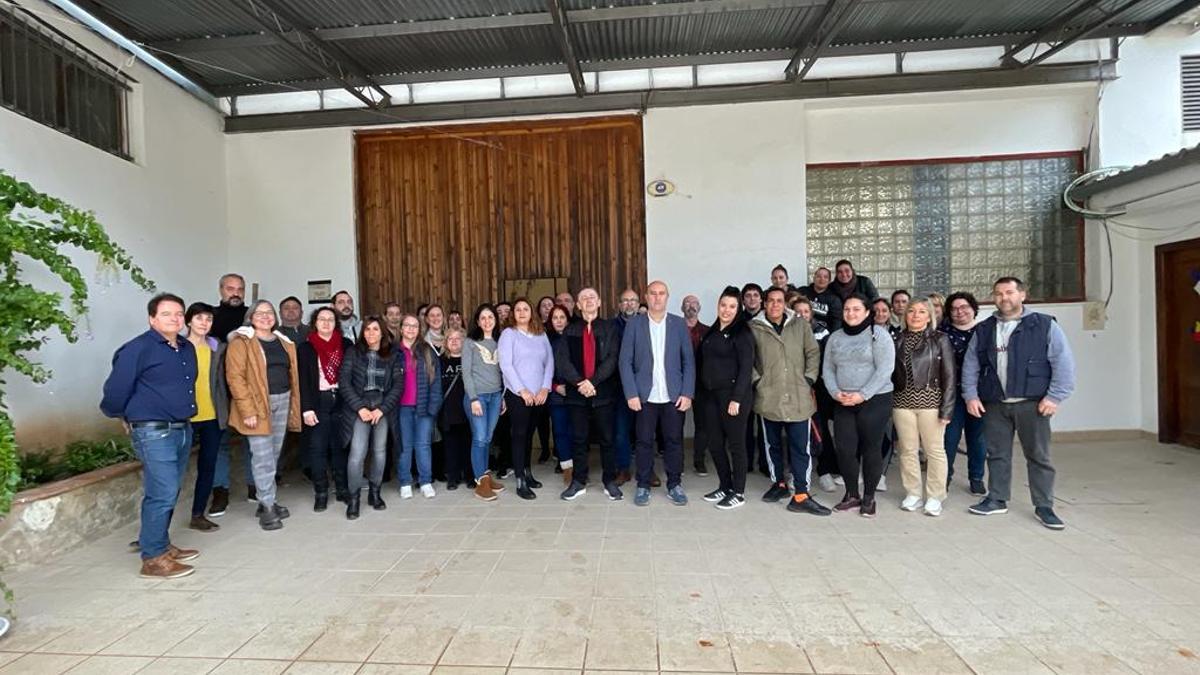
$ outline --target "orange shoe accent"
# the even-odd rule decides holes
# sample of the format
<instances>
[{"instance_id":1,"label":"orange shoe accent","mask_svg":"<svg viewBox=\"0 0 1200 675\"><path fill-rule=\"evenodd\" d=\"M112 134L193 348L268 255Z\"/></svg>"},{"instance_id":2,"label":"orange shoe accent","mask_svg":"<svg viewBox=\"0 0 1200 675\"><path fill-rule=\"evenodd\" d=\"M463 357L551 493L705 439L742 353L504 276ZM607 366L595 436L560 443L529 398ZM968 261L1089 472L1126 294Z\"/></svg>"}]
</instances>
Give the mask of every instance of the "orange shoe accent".
<instances>
[{"instance_id":1,"label":"orange shoe accent","mask_svg":"<svg viewBox=\"0 0 1200 675\"><path fill-rule=\"evenodd\" d=\"M809 497L807 493L796 493L793 497L794 501L798 503L804 502Z\"/></svg>"}]
</instances>

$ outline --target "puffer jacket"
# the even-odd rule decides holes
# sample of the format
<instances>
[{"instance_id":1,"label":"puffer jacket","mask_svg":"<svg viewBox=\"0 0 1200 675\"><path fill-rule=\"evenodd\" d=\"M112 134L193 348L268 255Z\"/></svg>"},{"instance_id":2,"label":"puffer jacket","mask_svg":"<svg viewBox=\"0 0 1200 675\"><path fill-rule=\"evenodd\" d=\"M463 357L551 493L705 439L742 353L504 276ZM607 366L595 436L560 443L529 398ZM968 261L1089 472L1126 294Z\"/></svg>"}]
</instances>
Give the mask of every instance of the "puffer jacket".
<instances>
[{"instance_id":1,"label":"puffer jacket","mask_svg":"<svg viewBox=\"0 0 1200 675\"><path fill-rule=\"evenodd\" d=\"M228 416L229 426L244 436L263 436L271 434L266 358L261 345L252 328L244 327L229 334L225 357L225 370L231 401ZM284 348L289 358L290 399L287 426L288 431L301 431L300 392L295 344L281 332L275 331L275 336ZM244 419L252 416L257 416L257 424L253 430L245 426Z\"/></svg>"},{"instance_id":2,"label":"puffer jacket","mask_svg":"<svg viewBox=\"0 0 1200 675\"><path fill-rule=\"evenodd\" d=\"M756 343L755 370L759 377L756 387L754 412L767 420L785 422L799 422L810 418L815 411L811 387L820 374L821 357L820 348L807 321L787 311L782 333L777 333L762 312L750 324Z\"/></svg>"},{"instance_id":3,"label":"puffer jacket","mask_svg":"<svg viewBox=\"0 0 1200 675\"><path fill-rule=\"evenodd\" d=\"M924 334L924 338L909 352L905 347L906 336L910 333L906 331L897 336L896 349L896 362L892 377L894 388L897 392L907 389L933 389L941 391L941 403L938 414L941 419L952 419L957 395L957 379L954 352L949 339L945 334L932 330ZM912 373L912 382L907 381L909 369Z\"/></svg>"},{"instance_id":4,"label":"puffer jacket","mask_svg":"<svg viewBox=\"0 0 1200 675\"><path fill-rule=\"evenodd\" d=\"M752 382L755 348L755 340L747 322L739 316L722 332L719 321L715 321L702 338L697 353L697 389L716 396L723 405L727 401L745 404L752 398Z\"/></svg>"}]
</instances>

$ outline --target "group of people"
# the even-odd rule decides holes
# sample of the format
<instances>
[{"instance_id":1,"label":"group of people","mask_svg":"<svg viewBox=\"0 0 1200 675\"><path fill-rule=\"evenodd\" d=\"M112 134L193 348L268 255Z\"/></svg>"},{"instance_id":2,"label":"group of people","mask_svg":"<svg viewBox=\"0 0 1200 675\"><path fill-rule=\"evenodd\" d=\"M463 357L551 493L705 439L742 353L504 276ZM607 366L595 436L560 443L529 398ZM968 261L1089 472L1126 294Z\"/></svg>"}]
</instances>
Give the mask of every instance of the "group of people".
<instances>
[{"instance_id":1,"label":"group of people","mask_svg":"<svg viewBox=\"0 0 1200 675\"><path fill-rule=\"evenodd\" d=\"M371 510L385 510L384 480L393 473L401 499L435 498L435 464L450 491L465 483L481 501L497 500L511 476L517 497L534 500L542 485L533 474L532 438L540 434L543 462L553 450L566 501L587 494L591 445L599 446L602 492L611 500L623 500L622 485L635 480L634 504L644 507L663 483L670 503L687 505L683 481L685 415L694 411L694 470L704 477L711 456L719 484L702 498L724 511L744 506L747 476L756 459L772 482L762 501L787 503L787 510L821 516L852 511L874 518L892 447L899 451L905 510L941 515L961 437L966 435L970 492L983 498L968 510L979 515L1005 513L1011 490L1013 434L1018 434L1027 460L1035 515L1046 528L1065 527L1052 508L1054 473L1049 451L1049 419L1074 388L1074 363L1064 334L1051 317L1027 309L1025 283L1014 277L998 278L993 287L994 314L977 323L979 304L969 292L917 298L901 290L881 299L872 281L845 261L815 270L811 284L797 289L781 264L772 269L770 286L728 286L719 296L712 325L699 322L700 299L686 295L679 315L668 312L669 288L661 281L621 292L615 316L603 318L601 297L593 287L549 297L480 304L465 322L461 313L432 303L408 314L396 302L360 319L346 290L312 311L305 324L299 298L245 303L245 281L235 273L221 277L219 304L191 303L165 292L148 304L149 329L116 350L100 409L125 423L143 467L145 492L139 538L143 577L172 578L189 574L198 551L171 545L168 529L193 445L199 446L190 528L212 532L229 505L231 446L245 438L247 495L263 530L278 530L290 513L275 497L286 434L298 431L304 474L314 489L314 511L327 511L331 490L350 520L360 518L363 487ZM844 485L843 497L832 509L820 504L809 489L814 483L829 493ZM666 481L654 469L660 455Z\"/></svg>"}]
</instances>

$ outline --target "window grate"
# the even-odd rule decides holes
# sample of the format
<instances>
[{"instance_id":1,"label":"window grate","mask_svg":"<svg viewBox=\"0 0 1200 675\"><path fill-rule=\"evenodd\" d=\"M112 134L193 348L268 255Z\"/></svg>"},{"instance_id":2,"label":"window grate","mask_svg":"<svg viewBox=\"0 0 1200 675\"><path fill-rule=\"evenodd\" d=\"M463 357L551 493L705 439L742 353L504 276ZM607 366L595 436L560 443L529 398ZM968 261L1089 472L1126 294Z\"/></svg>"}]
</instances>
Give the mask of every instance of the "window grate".
<instances>
[{"instance_id":1,"label":"window grate","mask_svg":"<svg viewBox=\"0 0 1200 675\"><path fill-rule=\"evenodd\" d=\"M1080 173L1082 154L1075 152L1021 157L1003 157L856 165L810 166L807 172L807 245L809 272L843 258L851 260L859 272L872 277L881 293L903 288L915 293L970 291L981 299L990 297L992 281L1001 276L1018 276L1029 284L1031 301L1066 301L1083 299L1083 232L1081 219L1062 205L1061 192Z\"/></svg>"},{"instance_id":2,"label":"window grate","mask_svg":"<svg viewBox=\"0 0 1200 675\"><path fill-rule=\"evenodd\" d=\"M1181 57L1181 95L1183 131L1200 131L1200 55L1186 55Z\"/></svg>"},{"instance_id":3,"label":"window grate","mask_svg":"<svg viewBox=\"0 0 1200 675\"><path fill-rule=\"evenodd\" d=\"M117 156L129 159L127 109L128 77L89 50L16 5L0 2L0 105L8 109Z\"/></svg>"}]
</instances>

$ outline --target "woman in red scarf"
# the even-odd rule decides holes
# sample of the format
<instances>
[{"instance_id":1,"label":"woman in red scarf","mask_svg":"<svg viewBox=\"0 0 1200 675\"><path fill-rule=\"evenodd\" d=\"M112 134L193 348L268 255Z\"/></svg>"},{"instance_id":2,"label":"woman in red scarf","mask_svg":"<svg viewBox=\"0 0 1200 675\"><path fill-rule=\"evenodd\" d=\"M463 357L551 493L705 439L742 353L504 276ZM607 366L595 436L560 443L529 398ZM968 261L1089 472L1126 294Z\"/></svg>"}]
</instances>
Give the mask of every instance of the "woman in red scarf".
<instances>
[{"instance_id":1,"label":"woman in red scarf","mask_svg":"<svg viewBox=\"0 0 1200 675\"><path fill-rule=\"evenodd\" d=\"M338 424L341 402L338 392L338 377L345 347L341 333L337 329L337 315L331 307L320 307L310 317L310 331L306 339L299 344L297 354L303 425L302 447L307 454L315 494L314 511L326 511L328 498L327 466L332 473L338 502L348 500L347 475L347 454L338 432Z\"/></svg>"}]
</instances>

